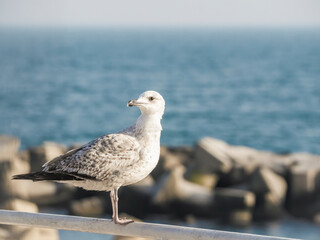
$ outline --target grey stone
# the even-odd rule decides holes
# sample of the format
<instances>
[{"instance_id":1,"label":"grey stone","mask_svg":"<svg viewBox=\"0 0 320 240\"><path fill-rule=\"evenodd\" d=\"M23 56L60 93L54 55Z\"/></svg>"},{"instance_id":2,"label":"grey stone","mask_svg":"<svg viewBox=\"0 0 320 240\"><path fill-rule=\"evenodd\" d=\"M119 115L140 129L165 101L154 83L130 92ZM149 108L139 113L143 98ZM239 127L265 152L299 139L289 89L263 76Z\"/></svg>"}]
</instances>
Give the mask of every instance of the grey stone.
<instances>
[{"instance_id":1,"label":"grey stone","mask_svg":"<svg viewBox=\"0 0 320 240\"><path fill-rule=\"evenodd\" d=\"M214 202L213 215L221 221L226 222L230 224L242 226L246 226L250 224L252 219L252 212L255 205L255 196L252 192L245 190L236 189L228 188L217 188L214 192Z\"/></svg>"},{"instance_id":2,"label":"grey stone","mask_svg":"<svg viewBox=\"0 0 320 240\"><path fill-rule=\"evenodd\" d=\"M287 189L287 184L284 178L274 172L268 168L264 167L260 167L262 168L257 168L253 174L252 175L250 183L250 188L254 193L259 194L271 193L278 202L281 203L284 201L286 195Z\"/></svg>"},{"instance_id":3,"label":"grey stone","mask_svg":"<svg viewBox=\"0 0 320 240\"><path fill-rule=\"evenodd\" d=\"M18 229L14 227L10 229L1 229L0 231L0 239L3 240L44 240L42 239L49 240L59 240L59 238L58 231L54 229L36 228L32 228L20 226ZM1 235L1 231L1 230L5 230L3 231L2 232L6 235Z\"/></svg>"},{"instance_id":4,"label":"grey stone","mask_svg":"<svg viewBox=\"0 0 320 240\"><path fill-rule=\"evenodd\" d=\"M292 163L289 169L288 186L289 186L288 193L288 197L287 206L291 214L300 217L304 217L310 219L315 219L315 217L320 211L320 156L310 154L306 153L296 153L290 155L291 163Z\"/></svg>"},{"instance_id":5,"label":"grey stone","mask_svg":"<svg viewBox=\"0 0 320 240\"><path fill-rule=\"evenodd\" d=\"M121 211L134 216L141 218L145 217L149 213L151 213L155 211L151 205L151 200L153 195L154 189L154 182L153 178L149 175L148 177L137 183L123 187L120 191L119 196L119 203Z\"/></svg>"},{"instance_id":6,"label":"grey stone","mask_svg":"<svg viewBox=\"0 0 320 240\"><path fill-rule=\"evenodd\" d=\"M20 211L27 212L31 212L35 213L38 212L38 208L36 204L23 200L15 198L13 199L8 200L0 205L2 209Z\"/></svg>"},{"instance_id":7,"label":"grey stone","mask_svg":"<svg viewBox=\"0 0 320 240\"><path fill-rule=\"evenodd\" d=\"M292 165L294 161L290 155L282 155L264 151L259 151L255 149L243 146L232 146L223 141L217 139L206 137L199 141L196 146L195 154L197 162L203 171L219 172L225 175L225 179L229 181L226 185L236 184L242 181L245 181L256 168L262 166L272 169L274 172L283 176L286 175L288 167Z\"/></svg>"},{"instance_id":8,"label":"grey stone","mask_svg":"<svg viewBox=\"0 0 320 240\"><path fill-rule=\"evenodd\" d=\"M152 199L152 203L163 208L167 210L173 208L176 213L184 215L185 214L192 214L202 216L206 215L207 217L212 212L208 211L213 204L213 194L212 190L197 184L191 182L186 180L183 176L186 170L183 166L178 166L173 169L162 177L157 183L155 187L155 191L154 195Z\"/></svg>"},{"instance_id":9,"label":"grey stone","mask_svg":"<svg viewBox=\"0 0 320 240\"><path fill-rule=\"evenodd\" d=\"M30 167L28 162L22 159L17 156L15 156L9 161L1 161L0 164L0 191L1 193L0 198L0 202L6 201L8 199L15 196L18 190L22 193L26 193L26 186L29 184L25 181L12 181L11 179L13 175L30 171Z\"/></svg>"},{"instance_id":10,"label":"grey stone","mask_svg":"<svg viewBox=\"0 0 320 240\"><path fill-rule=\"evenodd\" d=\"M39 232L40 237L39 240L44 240L42 239L49 240L59 240L59 235L57 230L55 229L38 228L36 228Z\"/></svg>"},{"instance_id":11,"label":"grey stone","mask_svg":"<svg viewBox=\"0 0 320 240\"><path fill-rule=\"evenodd\" d=\"M319 212L315 213L315 215L313 217L313 222L319 225L320 223L320 212Z\"/></svg>"},{"instance_id":12,"label":"grey stone","mask_svg":"<svg viewBox=\"0 0 320 240\"><path fill-rule=\"evenodd\" d=\"M196 145L195 152L195 157L199 165L199 168L203 171L217 172L221 172L225 173L230 171L232 167L232 161L228 154L226 150L229 146L224 142L209 137L201 139Z\"/></svg>"},{"instance_id":13,"label":"grey stone","mask_svg":"<svg viewBox=\"0 0 320 240\"><path fill-rule=\"evenodd\" d=\"M287 188L287 184L284 178L265 167L260 168L256 169L251 178L250 185L250 189L257 195L256 201L256 205L254 213L256 219L265 220L271 220L279 218L282 216L284 207L284 202L286 198Z\"/></svg>"},{"instance_id":14,"label":"grey stone","mask_svg":"<svg viewBox=\"0 0 320 240\"><path fill-rule=\"evenodd\" d=\"M66 152L67 150L66 146L63 145L58 143L52 142L45 142L41 145L36 147L34 147L29 150L30 156L30 160L31 170L32 172L36 171L40 171L42 169L42 165L47 162L62 154Z\"/></svg>"},{"instance_id":15,"label":"grey stone","mask_svg":"<svg viewBox=\"0 0 320 240\"><path fill-rule=\"evenodd\" d=\"M0 162L2 161L6 161L14 157L17 153L20 146L20 141L18 138L10 136L4 135L0 135Z\"/></svg>"},{"instance_id":16,"label":"grey stone","mask_svg":"<svg viewBox=\"0 0 320 240\"><path fill-rule=\"evenodd\" d=\"M290 190L290 195L289 197L291 201L296 202L310 200L312 200L314 196L317 189L317 182L316 184L317 177L319 173L319 169L310 167L311 168L306 168L305 166L301 165L297 165L290 168L289 182Z\"/></svg>"},{"instance_id":17,"label":"grey stone","mask_svg":"<svg viewBox=\"0 0 320 240\"><path fill-rule=\"evenodd\" d=\"M16 174L26 173L30 171L30 167L28 159L27 151L23 151L25 152L20 153L15 156L9 161L4 162L0 162L0 189L1 193L0 198L0 202L7 200L11 198L19 198L28 201L34 202L37 204L48 205L57 204L67 200L71 198L74 192L74 187L68 185L64 185L46 181L40 182L34 182L26 180L12 180L12 176Z\"/></svg>"},{"instance_id":18,"label":"grey stone","mask_svg":"<svg viewBox=\"0 0 320 240\"><path fill-rule=\"evenodd\" d=\"M80 216L94 217L98 217L104 215L106 210L106 198L102 196L91 196L93 197L84 198L79 200L75 200L71 202L69 211L72 214Z\"/></svg>"},{"instance_id":19,"label":"grey stone","mask_svg":"<svg viewBox=\"0 0 320 240\"><path fill-rule=\"evenodd\" d=\"M73 196L76 190L74 186L67 184L63 184L45 181L41 182L34 182L28 181L28 185L26 187L26 193L23 195L19 195L19 192L15 195L18 196L22 198L33 202L39 205L47 205L45 206L54 205L58 205L69 201Z\"/></svg>"},{"instance_id":20,"label":"grey stone","mask_svg":"<svg viewBox=\"0 0 320 240\"><path fill-rule=\"evenodd\" d=\"M156 167L152 172L151 174L154 179L157 180L166 172L169 171L177 166L187 164L187 162L189 162L191 157L193 153L190 147L179 147L171 148L163 146L161 146L160 153L160 158L158 163Z\"/></svg>"},{"instance_id":21,"label":"grey stone","mask_svg":"<svg viewBox=\"0 0 320 240\"><path fill-rule=\"evenodd\" d=\"M214 192L214 198L215 208L220 209L250 209L254 207L255 205L255 194L250 191L237 189L227 188L216 188Z\"/></svg>"},{"instance_id":22,"label":"grey stone","mask_svg":"<svg viewBox=\"0 0 320 240\"><path fill-rule=\"evenodd\" d=\"M290 213L294 215L294 216L306 218L313 221L317 222L320 219L318 219L320 212L320 196L318 196L318 197L312 200L308 199L304 202L301 201L297 203L298 202L293 202L289 207L289 209Z\"/></svg>"},{"instance_id":23,"label":"grey stone","mask_svg":"<svg viewBox=\"0 0 320 240\"><path fill-rule=\"evenodd\" d=\"M198 194L201 195L211 196L212 192L206 188L197 184L185 180L183 176L186 170L183 166L178 166L170 171L170 172L159 181L156 192L154 196L153 201L157 204L166 204L166 203L176 199L182 199L191 197Z\"/></svg>"},{"instance_id":24,"label":"grey stone","mask_svg":"<svg viewBox=\"0 0 320 240\"><path fill-rule=\"evenodd\" d=\"M23 231L19 233L17 240L44 240L42 239L49 240L59 240L59 238L58 231L54 229L36 228L30 228Z\"/></svg>"},{"instance_id":25,"label":"grey stone","mask_svg":"<svg viewBox=\"0 0 320 240\"><path fill-rule=\"evenodd\" d=\"M4 228L1 228L1 224L0 226L0 239L5 240L9 240L11 238L12 240L11 235L11 234L9 230Z\"/></svg>"},{"instance_id":26,"label":"grey stone","mask_svg":"<svg viewBox=\"0 0 320 240\"><path fill-rule=\"evenodd\" d=\"M208 188L211 189L215 188L219 178L218 174L208 173L204 173L199 170L192 169L188 171L188 172L186 175L186 180L190 181L191 182Z\"/></svg>"},{"instance_id":27,"label":"grey stone","mask_svg":"<svg viewBox=\"0 0 320 240\"><path fill-rule=\"evenodd\" d=\"M243 227L250 225L252 221L253 216L252 215L252 211L247 209L241 209L237 210L234 210L227 212L226 213L222 220L225 221L226 221L230 224L238 226Z\"/></svg>"},{"instance_id":28,"label":"grey stone","mask_svg":"<svg viewBox=\"0 0 320 240\"><path fill-rule=\"evenodd\" d=\"M278 197L274 195L271 191L267 193L261 194L256 197L256 206L254 210L254 218L258 220L274 220L278 219L282 217L284 213L283 201L282 200L280 201Z\"/></svg>"}]
</instances>

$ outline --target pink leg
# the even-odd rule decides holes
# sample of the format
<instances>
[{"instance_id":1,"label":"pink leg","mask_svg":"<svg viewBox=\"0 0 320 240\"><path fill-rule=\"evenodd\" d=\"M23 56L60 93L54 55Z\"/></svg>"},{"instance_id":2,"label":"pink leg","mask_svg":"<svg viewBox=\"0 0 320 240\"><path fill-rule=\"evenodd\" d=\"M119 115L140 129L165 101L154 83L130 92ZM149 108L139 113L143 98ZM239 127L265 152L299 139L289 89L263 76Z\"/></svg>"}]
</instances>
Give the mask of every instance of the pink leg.
<instances>
[{"instance_id":1,"label":"pink leg","mask_svg":"<svg viewBox=\"0 0 320 240\"><path fill-rule=\"evenodd\" d=\"M112 215L112 219L115 219L115 214L116 210L115 212L114 196L115 192L114 194L114 190L111 190L110 193L110 197L112 205L112 210L113 214Z\"/></svg>"},{"instance_id":2,"label":"pink leg","mask_svg":"<svg viewBox=\"0 0 320 240\"><path fill-rule=\"evenodd\" d=\"M110 197L112 205L113 213L112 218L115 223L115 224L126 225L126 224L134 222L133 220L124 218L119 218L118 215L118 188L117 188L110 191Z\"/></svg>"}]
</instances>

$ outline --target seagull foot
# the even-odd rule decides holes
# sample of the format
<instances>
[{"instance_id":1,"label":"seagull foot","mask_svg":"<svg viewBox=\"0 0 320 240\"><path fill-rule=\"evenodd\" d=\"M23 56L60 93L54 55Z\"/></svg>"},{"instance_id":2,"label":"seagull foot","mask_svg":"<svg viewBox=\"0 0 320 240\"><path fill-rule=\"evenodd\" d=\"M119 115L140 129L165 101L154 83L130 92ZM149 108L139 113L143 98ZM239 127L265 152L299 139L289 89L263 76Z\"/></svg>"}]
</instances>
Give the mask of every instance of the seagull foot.
<instances>
[{"instance_id":1,"label":"seagull foot","mask_svg":"<svg viewBox=\"0 0 320 240\"><path fill-rule=\"evenodd\" d=\"M131 219L127 219L126 217L122 218L117 218L119 219L115 218L114 220L115 224L126 225L130 223L135 222Z\"/></svg>"}]
</instances>

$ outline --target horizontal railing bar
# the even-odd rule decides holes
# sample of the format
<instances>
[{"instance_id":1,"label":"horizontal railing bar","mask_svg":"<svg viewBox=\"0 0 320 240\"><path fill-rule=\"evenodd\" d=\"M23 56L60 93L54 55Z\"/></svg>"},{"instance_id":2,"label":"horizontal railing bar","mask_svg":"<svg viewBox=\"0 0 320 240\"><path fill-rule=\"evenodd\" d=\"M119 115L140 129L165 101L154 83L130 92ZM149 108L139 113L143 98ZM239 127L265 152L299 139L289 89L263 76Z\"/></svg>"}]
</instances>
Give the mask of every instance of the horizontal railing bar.
<instances>
[{"instance_id":1,"label":"horizontal railing bar","mask_svg":"<svg viewBox=\"0 0 320 240\"><path fill-rule=\"evenodd\" d=\"M125 236L146 237L158 239L193 240L205 240L209 239L222 240L232 240L237 239L256 240L287 239L289 238L284 238L241 233L221 231L197 228L160 224L134 222L124 226L115 224L111 220L96 218L60 215L54 214L34 213L20 212L8 210L0 210L0 224L15 225L21 225L33 227L39 227L66 230L86 232L96 233Z\"/></svg>"}]
</instances>

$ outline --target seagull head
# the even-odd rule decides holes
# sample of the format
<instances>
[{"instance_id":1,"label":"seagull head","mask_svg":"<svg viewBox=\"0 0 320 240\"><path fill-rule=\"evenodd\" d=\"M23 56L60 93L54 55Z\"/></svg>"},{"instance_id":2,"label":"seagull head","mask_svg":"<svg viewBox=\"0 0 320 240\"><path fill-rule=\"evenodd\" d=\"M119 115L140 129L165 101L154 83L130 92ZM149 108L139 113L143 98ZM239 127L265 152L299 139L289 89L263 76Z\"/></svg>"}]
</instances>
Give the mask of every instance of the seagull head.
<instances>
[{"instance_id":1,"label":"seagull head","mask_svg":"<svg viewBox=\"0 0 320 240\"><path fill-rule=\"evenodd\" d=\"M161 119L164 112L165 106L165 102L163 98L158 92L154 91L147 91L143 93L136 99L132 100L131 100L126 104L130 107L135 106L139 107L140 111L141 111L142 115L158 115Z\"/></svg>"}]
</instances>

